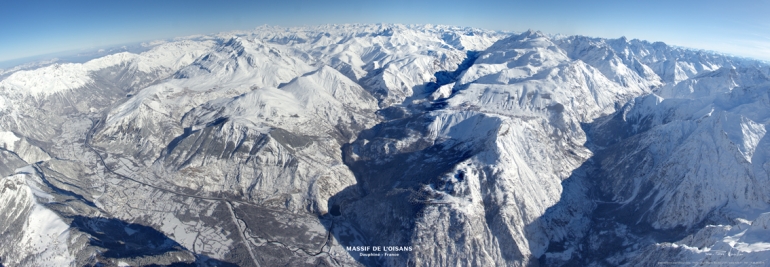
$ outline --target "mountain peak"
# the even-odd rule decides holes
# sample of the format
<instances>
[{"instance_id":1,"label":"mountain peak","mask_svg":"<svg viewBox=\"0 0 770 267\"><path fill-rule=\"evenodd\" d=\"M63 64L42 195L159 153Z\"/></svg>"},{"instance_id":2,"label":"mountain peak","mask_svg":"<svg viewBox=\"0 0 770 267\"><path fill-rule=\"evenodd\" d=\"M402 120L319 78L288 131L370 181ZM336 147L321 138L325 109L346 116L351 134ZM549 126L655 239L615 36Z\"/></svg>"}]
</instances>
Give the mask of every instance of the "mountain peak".
<instances>
[{"instance_id":1,"label":"mountain peak","mask_svg":"<svg viewBox=\"0 0 770 267\"><path fill-rule=\"evenodd\" d=\"M546 37L546 35L542 33L542 32L538 30L529 29L520 35L523 37L530 38L535 38Z\"/></svg>"}]
</instances>

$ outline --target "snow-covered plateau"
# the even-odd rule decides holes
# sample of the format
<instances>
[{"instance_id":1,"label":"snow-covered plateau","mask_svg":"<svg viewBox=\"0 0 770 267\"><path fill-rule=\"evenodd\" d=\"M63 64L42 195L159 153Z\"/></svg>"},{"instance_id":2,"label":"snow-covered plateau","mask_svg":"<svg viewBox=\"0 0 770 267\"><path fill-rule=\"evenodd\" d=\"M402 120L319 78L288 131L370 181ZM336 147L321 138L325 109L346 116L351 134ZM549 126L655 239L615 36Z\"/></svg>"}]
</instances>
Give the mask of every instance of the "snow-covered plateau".
<instances>
[{"instance_id":1,"label":"snow-covered plateau","mask_svg":"<svg viewBox=\"0 0 770 267\"><path fill-rule=\"evenodd\" d=\"M81 63L56 63L32 69L13 68L0 77L0 266L140 266L147 265L258 266L642 266L678 265L770 266L770 100L770 63L637 40L550 35L535 31L512 33L450 26L379 24L375 25L331 25L291 28L264 26L249 32L235 32L149 43L142 53L120 52Z\"/></svg>"}]
</instances>

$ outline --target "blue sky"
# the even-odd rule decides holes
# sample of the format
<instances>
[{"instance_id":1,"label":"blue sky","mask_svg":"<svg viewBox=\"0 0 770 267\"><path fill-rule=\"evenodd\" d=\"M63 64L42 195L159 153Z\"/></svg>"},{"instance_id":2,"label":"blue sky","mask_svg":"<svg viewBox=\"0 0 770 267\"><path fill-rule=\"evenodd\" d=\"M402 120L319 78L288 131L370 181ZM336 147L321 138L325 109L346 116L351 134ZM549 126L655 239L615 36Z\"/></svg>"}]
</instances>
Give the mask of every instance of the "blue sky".
<instances>
[{"instance_id":1,"label":"blue sky","mask_svg":"<svg viewBox=\"0 0 770 267\"><path fill-rule=\"evenodd\" d=\"M85 49L117 44L233 30L248 30L260 25L296 26L335 23L424 23L479 27L488 29L521 31L533 29L549 33L575 34L612 38L623 36L652 41L661 41L675 45L712 50L770 61L770 1L660 1L656 0L640 1L430 1L298 1L290 0L268 1L171 1L167 0L145 1L141 0L121 1L106 0L98 1L16 1L0 0L0 61L70 50Z\"/></svg>"}]
</instances>

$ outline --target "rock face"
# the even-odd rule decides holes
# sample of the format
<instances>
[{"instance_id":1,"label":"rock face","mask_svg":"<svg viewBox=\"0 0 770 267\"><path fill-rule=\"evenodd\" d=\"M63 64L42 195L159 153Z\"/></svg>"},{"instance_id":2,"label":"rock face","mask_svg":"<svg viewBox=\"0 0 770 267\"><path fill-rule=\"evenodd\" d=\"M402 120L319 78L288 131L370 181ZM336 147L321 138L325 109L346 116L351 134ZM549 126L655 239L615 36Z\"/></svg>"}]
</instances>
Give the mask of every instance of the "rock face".
<instances>
[{"instance_id":1,"label":"rock face","mask_svg":"<svg viewBox=\"0 0 770 267\"><path fill-rule=\"evenodd\" d=\"M80 64L59 64L4 74L0 86L0 236L1 265L151 265L189 264L209 266L327 266L654 266L664 262L751 265L770 257L767 228L770 209L770 146L765 137L770 117L770 67L764 63L636 40L549 36L533 30L518 34L442 26L361 25L331 25L300 28L263 27L234 36L220 35L160 44L140 54L118 53Z\"/></svg>"}]
</instances>

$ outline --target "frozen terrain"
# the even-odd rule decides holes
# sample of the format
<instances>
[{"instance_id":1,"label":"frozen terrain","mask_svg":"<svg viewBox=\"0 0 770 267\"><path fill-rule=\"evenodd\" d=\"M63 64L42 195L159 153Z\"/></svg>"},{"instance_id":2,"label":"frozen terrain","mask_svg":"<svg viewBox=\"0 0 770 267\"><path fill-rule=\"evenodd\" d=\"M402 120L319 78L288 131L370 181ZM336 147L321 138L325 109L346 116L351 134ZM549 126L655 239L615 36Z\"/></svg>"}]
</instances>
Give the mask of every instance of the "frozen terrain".
<instances>
[{"instance_id":1,"label":"frozen terrain","mask_svg":"<svg viewBox=\"0 0 770 267\"><path fill-rule=\"evenodd\" d=\"M0 266L134 266L138 265L277 266L653 266L675 262L693 265L768 266L770 262L770 142L766 135L770 121L770 65L762 62L636 40L547 35L537 31L506 33L445 25L329 25L293 28L264 26L254 30L147 44L144 53L119 52L82 63L57 63L33 69L16 68L0 76L0 247ZM359 252L355 247L390 248L389 253Z\"/></svg>"}]
</instances>

